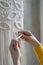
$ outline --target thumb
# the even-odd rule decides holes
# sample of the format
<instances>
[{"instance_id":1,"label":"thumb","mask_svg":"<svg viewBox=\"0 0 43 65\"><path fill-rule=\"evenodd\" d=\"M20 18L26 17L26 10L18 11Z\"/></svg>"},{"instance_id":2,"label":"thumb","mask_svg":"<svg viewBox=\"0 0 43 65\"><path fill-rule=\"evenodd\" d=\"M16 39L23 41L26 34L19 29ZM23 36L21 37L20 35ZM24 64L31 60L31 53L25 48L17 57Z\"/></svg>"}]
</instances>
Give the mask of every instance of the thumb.
<instances>
[{"instance_id":1,"label":"thumb","mask_svg":"<svg viewBox=\"0 0 43 65\"><path fill-rule=\"evenodd\" d=\"M18 47L21 48L20 42L18 40Z\"/></svg>"},{"instance_id":2,"label":"thumb","mask_svg":"<svg viewBox=\"0 0 43 65\"><path fill-rule=\"evenodd\" d=\"M18 41L16 41L15 46L15 48L21 48L20 42Z\"/></svg>"},{"instance_id":3,"label":"thumb","mask_svg":"<svg viewBox=\"0 0 43 65\"><path fill-rule=\"evenodd\" d=\"M16 47L22 48L21 47L19 40L18 42L17 40Z\"/></svg>"},{"instance_id":4,"label":"thumb","mask_svg":"<svg viewBox=\"0 0 43 65\"><path fill-rule=\"evenodd\" d=\"M15 46L16 49L18 46L18 41L16 41Z\"/></svg>"}]
</instances>

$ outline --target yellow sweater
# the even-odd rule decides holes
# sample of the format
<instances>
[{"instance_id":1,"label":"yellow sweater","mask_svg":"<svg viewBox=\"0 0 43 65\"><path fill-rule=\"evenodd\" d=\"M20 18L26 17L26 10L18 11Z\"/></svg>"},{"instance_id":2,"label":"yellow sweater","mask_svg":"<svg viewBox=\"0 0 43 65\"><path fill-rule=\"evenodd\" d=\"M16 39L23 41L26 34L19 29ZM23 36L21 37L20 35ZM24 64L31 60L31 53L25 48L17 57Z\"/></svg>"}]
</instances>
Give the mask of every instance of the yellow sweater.
<instances>
[{"instance_id":1,"label":"yellow sweater","mask_svg":"<svg viewBox=\"0 0 43 65\"><path fill-rule=\"evenodd\" d=\"M39 61L40 65L43 65L43 46L40 44L41 45L35 48L34 49L34 50Z\"/></svg>"}]
</instances>

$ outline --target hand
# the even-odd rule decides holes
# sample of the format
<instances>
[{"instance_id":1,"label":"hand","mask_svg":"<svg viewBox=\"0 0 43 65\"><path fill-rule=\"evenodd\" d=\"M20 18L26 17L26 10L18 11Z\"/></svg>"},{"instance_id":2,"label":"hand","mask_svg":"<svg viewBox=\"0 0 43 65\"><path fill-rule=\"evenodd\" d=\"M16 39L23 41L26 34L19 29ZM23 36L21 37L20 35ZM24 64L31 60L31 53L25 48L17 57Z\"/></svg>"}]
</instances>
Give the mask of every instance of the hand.
<instances>
[{"instance_id":1,"label":"hand","mask_svg":"<svg viewBox=\"0 0 43 65\"><path fill-rule=\"evenodd\" d=\"M39 42L33 35L30 31L26 31L22 30L24 31L19 31L18 34L21 35L22 33L22 37L21 38L25 41L29 42L31 44L35 47L39 46L40 45Z\"/></svg>"},{"instance_id":2,"label":"hand","mask_svg":"<svg viewBox=\"0 0 43 65\"><path fill-rule=\"evenodd\" d=\"M11 40L11 43L9 48L10 50L13 61L14 65L19 65L20 63L20 56L21 56L20 52L20 48L19 49L18 44L20 46L19 41L15 40Z\"/></svg>"}]
</instances>

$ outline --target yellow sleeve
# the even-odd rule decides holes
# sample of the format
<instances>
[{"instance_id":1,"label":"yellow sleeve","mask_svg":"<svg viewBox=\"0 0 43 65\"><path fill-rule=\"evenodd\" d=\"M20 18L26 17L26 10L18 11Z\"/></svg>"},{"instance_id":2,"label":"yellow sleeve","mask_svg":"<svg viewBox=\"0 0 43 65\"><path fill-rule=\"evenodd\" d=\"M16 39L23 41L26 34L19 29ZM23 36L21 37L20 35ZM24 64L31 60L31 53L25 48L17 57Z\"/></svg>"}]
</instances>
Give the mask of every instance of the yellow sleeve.
<instances>
[{"instance_id":1,"label":"yellow sleeve","mask_svg":"<svg viewBox=\"0 0 43 65\"><path fill-rule=\"evenodd\" d=\"M39 61L40 65L43 65L43 46L40 44L41 45L35 48L34 49L36 55Z\"/></svg>"}]
</instances>

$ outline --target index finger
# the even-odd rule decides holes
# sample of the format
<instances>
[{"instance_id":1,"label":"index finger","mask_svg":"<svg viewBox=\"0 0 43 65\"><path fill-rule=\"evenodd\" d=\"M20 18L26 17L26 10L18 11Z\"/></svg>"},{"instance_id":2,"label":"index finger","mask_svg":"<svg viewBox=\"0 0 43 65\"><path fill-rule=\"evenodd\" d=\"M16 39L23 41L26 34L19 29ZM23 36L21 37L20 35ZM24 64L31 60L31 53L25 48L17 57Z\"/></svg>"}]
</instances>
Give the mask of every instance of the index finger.
<instances>
[{"instance_id":1,"label":"index finger","mask_svg":"<svg viewBox=\"0 0 43 65\"><path fill-rule=\"evenodd\" d=\"M19 31L17 32L25 35L30 36L33 34L29 31L27 31L21 30L23 31Z\"/></svg>"}]
</instances>

